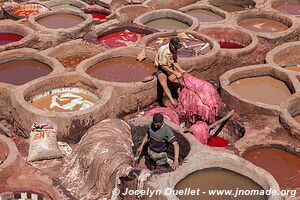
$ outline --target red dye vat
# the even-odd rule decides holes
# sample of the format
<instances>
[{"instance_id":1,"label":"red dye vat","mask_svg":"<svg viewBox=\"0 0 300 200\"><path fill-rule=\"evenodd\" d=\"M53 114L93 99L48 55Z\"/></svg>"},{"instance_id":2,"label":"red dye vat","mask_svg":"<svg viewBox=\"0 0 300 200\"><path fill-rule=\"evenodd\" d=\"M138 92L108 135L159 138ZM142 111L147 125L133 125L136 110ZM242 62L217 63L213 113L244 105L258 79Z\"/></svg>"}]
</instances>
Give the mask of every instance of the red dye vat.
<instances>
[{"instance_id":1,"label":"red dye vat","mask_svg":"<svg viewBox=\"0 0 300 200\"><path fill-rule=\"evenodd\" d=\"M223 138L217 136L213 136L211 137L210 137L207 143L207 145L214 147L226 147L229 143L229 141L228 141Z\"/></svg>"},{"instance_id":2,"label":"red dye vat","mask_svg":"<svg viewBox=\"0 0 300 200\"><path fill-rule=\"evenodd\" d=\"M107 16L108 15L97 13L91 13L91 14L94 20L95 19L102 20L106 18Z\"/></svg>"},{"instance_id":3,"label":"red dye vat","mask_svg":"<svg viewBox=\"0 0 300 200\"><path fill-rule=\"evenodd\" d=\"M9 33L0 33L0 45L5 45L9 43L16 42L22 39L24 37L22 36L17 34Z\"/></svg>"},{"instance_id":4,"label":"red dye vat","mask_svg":"<svg viewBox=\"0 0 300 200\"><path fill-rule=\"evenodd\" d=\"M106 47L111 48L115 48L125 46L131 46L135 44L138 40L145 36L145 34L138 33L134 32L129 32L118 32L107 35L98 39L98 42L103 43Z\"/></svg>"},{"instance_id":5,"label":"red dye vat","mask_svg":"<svg viewBox=\"0 0 300 200\"><path fill-rule=\"evenodd\" d=\"M224 42L219 41L220 46L221 48L232 49L236 49L243 48L246 47L242 45L234 42L226 42L228 41Z\"/></svg>"}]
</instances>

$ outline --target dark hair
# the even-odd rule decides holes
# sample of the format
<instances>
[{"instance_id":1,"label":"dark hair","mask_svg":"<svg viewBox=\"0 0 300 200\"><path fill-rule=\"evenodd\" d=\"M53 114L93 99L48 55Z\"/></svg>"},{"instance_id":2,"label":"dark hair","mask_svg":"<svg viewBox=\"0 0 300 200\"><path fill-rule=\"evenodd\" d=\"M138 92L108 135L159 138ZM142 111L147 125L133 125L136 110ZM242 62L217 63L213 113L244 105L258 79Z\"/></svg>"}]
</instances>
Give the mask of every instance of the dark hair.
<instances>
[{"instance_id":1,"label":"dark hair","mask_svg":"<svg viewBox=\"0 0 300 200\"><path fill-rule=\"evenodd\" d=\"M153 116L153 121L154 123L158 123L163 122L164 117L163 116L161 113L155 113Z\"/></svg>"}]
</instances>

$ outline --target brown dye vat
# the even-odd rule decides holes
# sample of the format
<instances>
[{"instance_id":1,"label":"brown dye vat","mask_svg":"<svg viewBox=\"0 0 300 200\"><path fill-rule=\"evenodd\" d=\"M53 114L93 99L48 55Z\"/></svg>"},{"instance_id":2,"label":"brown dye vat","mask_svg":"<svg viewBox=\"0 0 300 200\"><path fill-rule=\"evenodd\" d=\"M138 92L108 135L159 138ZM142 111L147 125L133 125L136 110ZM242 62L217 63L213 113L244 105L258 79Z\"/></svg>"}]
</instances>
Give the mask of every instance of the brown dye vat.
<instances>
[{"instance_id":1,"label":"brown dye vat","mask_svg":"<svg viewBox=\"0 0 300 200\"><path fill-rule=\"evenodd\" d=\"M58 112L69 112L81 110L91 107L96 103L97 99L92 96L83 93L75 92L67 91L69 92L58 92L53 93L53 92L48 95L46 95L36 100L33 100L32 105L37 108L41 110L47 111Z\"/></svg>"},{"instance_id":2,"label":"brown dye vat","mask_svg":"<svg viewBox=\"0 0 300 200\"><path fill-rule=\"evenodd\" d=\"M155 68L153 63L151 61L147 60L141 61L143 62L138 61L134 58L124 57L120 57L116 58L111 58L100 62L94 65L90 68L86 72L93 77L98 78L96 79L112 82L117 82L126 83L142 81L144 78L152 74L153 73Z\"/></svg>"},{"instance_id":3,"label":"brown dye vat","mask_svg":"<svg viewBox=\"0 0 300 200\"><path fill-rule=\"evenodd\" d=\"M283 68L293 71L300 72L300 65L290 65Z\"/></svg>"},{"instance_id":4,"label":"brown dye vat","mask_svg":"<svg viewBox=\"0 0 300 200\"><path fill-rule=\"evenodd\" d=\"M300 15L300 2L298 1L299 2L294 1L288 2L277 3L271 6L275 9L279 11L287 14L296 15Z\"/></svg>"},{"instance_id":5,"label":"brown dye vat","mask_svg":"<svg viewBox=\"0 0 300 200\"><path fill-rule=\"evenodd\" d=\"M263 18L249 18L251 19L246 19L241 21L238 23L239 25L240 26L247 29L251 31L258 32L278 32L286 30L289 28L288 26L280 22L274 20Z\"/></svg>"},{"instance_id":6,"label":"brown dye vat","mask_svg":"<svg viewBox=\"0 0 300 200\"><path fill-rule=\"evenodd\" d=\"M264 189L255 182L249 178L229 170L224 169L220 168L211 168L207 169L204 169L193 173L189 175L178 183L175 187L175 191L182 190L186 190L188 187L195 190L200 189L199 196L191 195L187 195L181 196L177 195L180 200L193 200L197 199L214 200L230 200L234 199L243 200L267 200L267 196L263 195L239 195L234 198L231 196L214 195L210 196L208 193L209 190L232 190L234 195L237 188L240 190L258 190L260 191Z\"/></svg>"},{"instance_id":7,"label":"brown dye vat","mask_svg":"<svg viewBox=\"0 0 300 200\"><path fill-rule=\"evenodd\" d=\"M236 12L245 10L245 8L241 6L233 5L221 5L217 7L225 11L230 12Z\"/></svg>"},{"instance_id":8,"label":"brown dye vat","mask_svg":"<svg viewBox=\"0 0 300 200\"><path fill-rule=\"evenodd\" d=\"M84 60L89 58L93 56L91 55L73 55L75 56L70 56L64 57L60 59L58 59L61 64L66 68L69 69L74 70L78 64Z\"/></svg>"},{"instance_id":9,"label":"brown dye vat","mask_svg":"<svg viewBox=\"0 0 300 200\"><path fill-rule=\"evenodd\" d=\"M62 14L56 14L47 16L37 20L37 23L44 26L48 28L55 29L66 28L70 28L75 26L83 22L84 20L84 19L78 16L70 14L64 14L60 13Z\"/></svg>"},{"instance_id":10,"label":"brown dye vat","mask_svg":"<svg viewBox=\"0 0 300 200\"><path fill-rule=\"evenodd\" d=\"M244 155L244 158L256 165L262 168L271 173L279 184L281 189L300 189L300 158L297 156L280 149L258 149L248 153Z\"/></svg>"},{"instance_id":11,"label":"brown dye vat","mask_svg":"<svg viewBox=\"0 0 300 200\"><path fill-rule=\"evenodd\" d=\"M10 61L0 64L0 82L2 82L17 85L21 85L40 77L48 74L53 70L49 66L43 63L36 60L26 59L22 60L18 60Z\"/></svg>"},{"instance_id":12,"label":"brown dye vat","mask_svg":"<svg viewBox=\"0 0 300 200\"><path fill-rule=\"evenodd\" d=\"M179 49L177 53L178 53L178 57L193 57L197 56L195 50L196 49L200 50L206 43L206 42L196 38L190 39L184 38L180 38L181 43L183 44L182 48ZM147 46L157 51L161 46L169 43L171 36L170 37L166 37L160 38L156 40L150 42ZM207 53L211 50L211 47L209 47L199 52L203 55Z\"/></svg>"},{"instance_id":13,"label":"brown dye vat","mask_svg":"<svg viewBox=\"0 0 300 200\"><path fill-rule=\"evenodd\" d=\"M268 104L277 105L278 105L283 101L288 98L291 94L291 93L285 83L279 80L275 79L270 76L260 76L262 77L258 77L246 78L235 81L234 82L230 84L230 86L233 90L244 98L249 99L247 100L255 101Z\"/></svg>"},{"instance_id":14,"label":"brown dye vat","mask_svg":"<svg viewBox=\"0 0 300 200\"><path fill-rule=\"evenodd\" d=\"M201 22L214 22L219 21L224 19L225 18L211 11L203 9L193 9L195 10L191 10L185 13L195 17Z\"/></svg>"},{"instance_id":15,"label":"brown dye vat","mask_svg":"<svg viewBox=\"0 0 300 200\"><path fill-rule=\"evenodd\" d=\"M300 124L300 115L298 115L293 118Z\"/></svg>"},{"instance_id":16,"label":"brown dye vat","mask_svg":"<svg viewBox=\"0 0 300 200\"><path fill-rule=\"evenodd\" d=\"M158 19L145 23L145 25L156 29L164 29L171 30L184 29L188 29L189 27L189 25L177 20L168 18L160 18L162 19Z\"/></svg>"}]
</instances>

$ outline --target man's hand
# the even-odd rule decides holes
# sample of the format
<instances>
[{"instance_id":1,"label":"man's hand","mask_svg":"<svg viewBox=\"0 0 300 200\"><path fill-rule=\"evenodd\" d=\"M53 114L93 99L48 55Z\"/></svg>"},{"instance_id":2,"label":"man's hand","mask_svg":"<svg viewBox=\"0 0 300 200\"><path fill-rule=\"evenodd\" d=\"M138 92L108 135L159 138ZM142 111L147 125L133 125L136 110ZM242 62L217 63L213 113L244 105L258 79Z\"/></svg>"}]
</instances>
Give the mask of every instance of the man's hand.
<instances>
[{"instance_id":1,"label":"man's hand","mask_svg":"<svg viewBox=\"0 0 300 200\"><path fill-rule=\"evenodd\" d=\"M182 75L180 72L177 72L173 74L179 79L183 76Z\"/></svg>"},{"instance_id":2,"label":"man's hand","mask_svg":"<svg viewBox=\"0 0 300 200\"><path fill-rule=\"evenodd\" d=\"M170 166L171 168L175 170L179 165L179 162L178 161L174 161Z\"/></svg>"},{"instance_id":3,"label":"man's hand","mask_svg":"<svg viewBox=\"0 0 300 200\"><path fill-rule=\"evenodd\" d=\"M137 149L136 154L137 152L137 156L141 156L140 155L143 149L143 146L141 146Z\"/></svg>"}]
</instances>

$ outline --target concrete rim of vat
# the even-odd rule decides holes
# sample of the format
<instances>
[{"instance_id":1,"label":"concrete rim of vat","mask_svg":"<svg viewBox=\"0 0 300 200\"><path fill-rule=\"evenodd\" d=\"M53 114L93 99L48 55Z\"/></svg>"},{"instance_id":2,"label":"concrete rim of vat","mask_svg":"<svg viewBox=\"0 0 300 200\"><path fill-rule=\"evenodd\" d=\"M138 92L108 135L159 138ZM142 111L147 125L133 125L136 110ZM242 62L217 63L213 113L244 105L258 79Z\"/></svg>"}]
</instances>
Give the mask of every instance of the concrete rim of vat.
<instances>
[{"instance_id":1,"label":"concrete rim of vat","mask_svg":"<svg viewBox=\"0 0 300 200\"><path fill-rule=\"evenodd\" d=\"M92 23L92 19L91 15L88 15L80 11L71 10L65 9L67 10L56 10L38 14L39 15L30 16L28 19L29 24L36 30L43 32L50 33L57 35L61 35L62 33L66 33L81 32L85 29L88 29L89 27ZM64 28L54 29L43 26L38 23L37 24L37 20L48 16L54 15L56 14L69 14L81 17L84 21L75 26L68 28Z\"/></svg>"},{"instance_id":2,"label":"concrete rim of vat","mask_svg":"<svg viewBox=\"0 0 300 200\"><path fill-rule=\"evenodd\" d=\"M126 24L121 24L117 23L109 26L104 29L100 26L96 26L93 32L87 35L86 35L85 39L89 42L93 43L97 43L98 39L107 35L112 34L118 32L122 32L128 30L134 32L141 33L147 35L148 35L158 31L156 30L148 27L142 26L135 24L130 24L124 23ZM102 47L105 48L107 47Z\"/></svg>"},{"instance_id":3,"label":"concrete rim of vat","mask_svg":"<svg viewBox=\"0 0 300 200\"><path fill-rule=\"evenodd\" d=\"M211 64L216 60L219 55L220 49L218 42L202 34L192 31L167 31L165 32L160 32L151 34L144 37L138 42L137 46L147 49L147 45L151 42L157 39L162 37L175 36L180 33L183 32L189 34L190 34L196 38L205 41L203 42L208 42L212 48L207 54L194 57L186 58L178 58L178 62L181 66L182 67L186 69L190 69L191 67L194 69L198 69L202 67L203 66L207 66ZM156 54L157 53L152 50L154 54Z\"/></svg>"},{"instance_id":4,"label":"concrete rim of vat","mask_svg":"<svg viewBox=\"0 0 300 200\"><path fill-rule=\"evenodd\" d=\"M20 49L5 51L0 53L0 64L5 63L10 61L26 59L33 59L43 63L49 66L52 70L48 75L39 77L40 78L35 79L24 84L25 85L31 82L36 80L40 80L46 77L46 76L58 74L65 72L65 71L62 65L55 59L41 53L37 50L28 48L20 48ZM14 86L16 85L1 82L1 84L6 85L10 85ZM20 87L19 85L16 87Z\"/></svg>"},{"instance_id":5,"label":"concrete rim of vat","mask_svg":"<svg viewBox=\"0 0 300 200\"><path fill-rule=\"evenodd\" d=\"M208 25L220 23L224 24L225 23L229 20L231 14L218 8L213 6L208 5L198 4L197 3L195 4L189 5L181 8L179 9L178 10L184 13L188 12L188 11L200 9L202 10L206 10L216 14L224 18L225 19L219 20L221 21L209 22L201 22L198 20L200 25L205 24L203 25L207 24Z\"/></svg>"},{"instance_id":6,"label":"concrete rim of vat","mask_svg":"<svg viewBox=\"0 0 300 200\"><path fill-rule=\"evenodd\" d=\"M225 1L225 2L221 0L208 0L208 4L216 7L220 6L229 5L239 6L245 8L244 6L251 6L253 9L258 4L257 0L246 0L246 2L243 0L233 0ZM242 11L235 11L238 12L244 12Z\"/></svg>"},{"instance_id":7,"label":"concrete rim of vat","mask_svg":"<svg viewBox=\"0 0 300 200\"><path fill-rule=\"evenodd\" d=\"M142 108L148 106L156 100L157 96L157 81L156 77L150 81L145 83L141 81L137 82L126 83L112 82L104 81L93 77L86 72L90 67L97 63L111 58L122 57L130 57L135 59L142 51L143 49L136 47L119 47L121 48L112 49L88 59L83 61L76 67L76 71L83 76L90 80L103 86L113 86L118 94L117 101L117 107L120 107L120 114L125 113L130 113L138 108ZM154 61L155 54L151 51L146 50L146 56L148 60Z\"/></svg>"},{"instance_id":8,"label":"concrete rim of vat","mask_svg":"<svg viewBox=\"0 0 300 200\"><path fill-rule=\"evenodd\" d=\"M168 2L171 0L145 0L142 4L143 6L152 7L160 6L160 5Z\"/></svg>"},{"instance_id":9,"label":"concrete rim of vat","mask_svg":"<svg viewBox=\"0 0 300 200\"><path fill-rule=\"evenodd\" d=\"M85 1L73 0L52 0L48 1L45 1L44 4L49 7L53 10L58 10L65 9L63 10L67 9L62 7L62 6L66 6L70 5L70 6L66 8L68 9L81 10L79 9L85 8L89 6L90 5L84 2ZM54 8L57 7L59 8Z\"/></svg>"},{"instance_id":10,"label":"concrete rim of vat","mask_svg":"<svg viewBox=\"0 0 300 200\"><path fill-rule=\"evenodd\" d=\"M116 9L115 14L116 12L116 16L118 20L118 21L123 22L132 22L136 17L140 15L137 11L139 10L143 10L144 11L143 13L150 11L154 10L153 9L149 7L137 4L138 5L127 5ZM133 16L130 16L131 15Z\"/></svg>"},{"instance_id":11,"label":"concrete rim of vat","mask_svg":"<svg viewBox=\"0 0 300 200\"><path fill-rule=\"evenodd\" d=\"M106 22L114 17L116 13L115 12L115 11L108 8L102 7L108 10L106 11L111 11L108 13L109 12L105 13L108 14L105 18L106 19L95 19L93 18L94 25L95 24L100 24L104 22ZM97 9L93 9L93 5L90 6L89 4L89 6L81 10L83 11L87 14L94 13L92 12L97 12ZM89 11L85 11L85 9L89 9L90 8L92 9ZM94 5L96 5L95 3ZM102 13L104 13L103 11Z\"/></svg>"},{"instance_id":12,"label":"concrete rim of vat","mask_svg":"<svg viewBox=\"0 0 300 200\"><path fill-rule=\"evenodd\" d=\"M299 58L295 61L297 62L297 60L299 65L300 63L300 43L299 41L297 42L292 42L286 43L276 47L267 53L266 58L265 58L267 62L268 63L274 67L277 68L279 68L289 73L296 73L294 74L300 75L300 70L299 72L286 69L282 66L281 65L282 61L288 61L290 58L291 62L296 60L295 56Z\"/></svg>"},{"instance_id":13,"label":"concrete rim of vat","mask_svg":"<svg viewBox=\"0 0 300 200\"><path fill-rule=\"evenodd\" d=\"M247 40L246 41L248 45L243 48L237 49L226 49L220 48L220 51L227 52L225 53L231 54L234 56L241 56L252 53L257 47L258 45L258 39L256 35L254 33L246 31L240 27L234 26L219 25L215 25L215 26L204 27L202 28L200 27L197 32L198 32L213 38L213 39L217 40L219 39L213 37L209 35L210 33L216 31L216 32L220 32L223 34L217 34L215 35L221 36L225 36L226 32L230 34L234 33L235 34L240 36L236 39L243 41ZM233 36L229 35L229 39Z\"/></svg>"},{"instance_id":14,"label":"concrete rim of vat","mask_svg":"<svg viewBox=\"0 0 300 200\"><path fill-rule=\"evenodd\" d=\"M183 30L181 29L177 29L177 31L188 31L195 30L199 27L199 23L197 19L197 18L191 16L181 12L175 10L167 9L161 9L159 10L151 11L143 14L136 18L133 22L137 24L145 26L144 24L153 20L164 18L169 18L174 19L187 24L188 26L189 24L189 28ZM158 30L163 31L168 31L170 30L160 29Z\"/></svg>"},{"instance_id":15,"label":"concrete rim of vat","mask_svg":"<svg viewBox=\"0 0 300 200\"><path fill-rule=\"evenodd\" d=\"M287 86L292 94L293 94L297 91L299 87L297 86L298 82L297 78L292 74L285 73L284 71L272 67L267 64L263 64L261 65L255 65L238 68L230 70L225 73L220 77L221 91L221 95L223 100L231 107L235 109L240 113L258 114L273 115L279 115L282 109L280 105L272 105L259 102L255 102L244 98L234 91L230 86L231 83L237 80L247 78L262 76L270 76L276 79L284 82Z\"/></svg>"},{"instance_id":16,"label":"concrete rim of vat","mask_svg":"<svg viewBox=\"0 0 300 200\"><path fill-rule=\"evenodd\" d=\"M109 86L102 86L87 79L79 75L75 72L69 72L68 75L63 75L49 76L48 78L41 80L36 80L28 84L18 88L12 92L12 103L16 113L13 113L14 120L18 121L21 130L26 134L30 132L32 123L37 122L48 122L53 123L57 131L57 136L59 140L65 140L78 142L87 129L96 123L110 116L113 112L112 108L114 104L114 97L113 88ZM47 112L34 107L30 102L34 96L41 94L56 88L63 88L66 87L77 87L88 90L96 95L100 98L92 107L82 110L70 112Z\"/></svg>"},{"instance_id":17,"label":"concrete rim of vat","mask_svg":"<svg viewBox=\"0 0 300 200\"><path fill-rule=\"evenodd\" d=\"M0 51L4 51L23 47L30 46L30 42L31 42L34 40L35 36L35 32L30 28L26 26L15 22L10 20L3 20L0 24L0 33L10 33L22 35L23 37L22 39L16 42L12 42L5 45L1 45L0 47Z\"/></svg>"},{"instance_id":18,"label":"concrete rim of vat","mask_svg":"<svg viewBox=\"0 0 300 200\"><path fill-rule=\"evenodd\" d=\"M21 167L21 160L22 160L18 150L14 142L9 138L5 136L0 134L0 144L2 147L3 145L6 150L8 155L2 164L0 164L0 182L4 181L7 177L11 175L17 170Z\"/></svg>"},{"instance_id":19,"label":"concrete rim of vat","mask_svg":"<svg viewBox=\"0 0 300 200\"><path fill-rule=\"evenodd\" d=\"M42 53L50 57L53 57L58 60L59 59L69 56L82 55L87 54L91 55L91 57L95 55L105 51L104 49L97 45L96 45L89 43L86 42L81 39L77 39L72 41L60 44L58 46L54 47L52 47L41 52ZM65 68L65 70L72 71L71 69Z\"/></svg>"},{"instance_id":20,"label":"concrete rim of vat","mask_svg":"<svg viewBox=\"0 0 300 200\"><path fill-rule=\"evenodd\" d=\"M284 24L289 27L288 28L288 29L283 31L277 32L256 32L249 30L246 29L247 31L252 32L258 36L268 39L277 39L282 38L290 34L295 31L296 27L296 21L292 18L277 12L273 12L268 10L263 9L259 11L251 10L253 11L248 11L241 13L235 17L234 22L235 26L239 26L239 22L246 19L257 18L264 18L277 21Z\"/></svg>"},{"instance_id":21,"label":"concrete rim of vat","mask_svg":"<svg viewBox=\"0 0 300 200\"><path fill-rule=\"evenodd\" d=\"M277 190L275 191L280 191L279 185L274 178L270 173L235 155L218 150L206 148L201 145L197 147L195 151L189 154L186 158L186 162L182 165L177 168L176 171L170 173L152 177L145 185L147 187L157 189L163 191L167 188L175 188L176 184L190 174L197 171L210 168L221 168L229 170L247 177L251 179L259 185L265 190L267 190L271 188ZM273 195L268 197L268 200L280 200L282 197ZM164 198L174 200L179 200L179 198L173 195L168 196ZM156 184L159 182L160 184Z\"/></svg>"},{"instance_id":22,"label":"concrete rim of vat","mask_svg":"<svg viewBox=\"0 0 300 200\"><path fill-rule=\"evenodd\" d=\"M289 0L269 0L271 1L266 1L265 3L265 7L279 13L281 13L294 17L298 17L300 14L296 15L283 12L282 12L278 10L273 7L275 5L278 3L294 2L297 2L297 0L291 0L293 1Z\"/></svg>"},{"instance_id":23,"label":"concrete rim of vat","mask_svg":"<svg viewBox=\"0 0 300 200\"><path fill-rule=\"evenodd\" d=\"M296 93L285 102L282 107L283 108L281 113L280 116L280 123L287 129L290 134L300 140L300 125L293 117L300 114L300 109L299 105L300 101L300 93Z\"/></svg>"}]
</instances>

